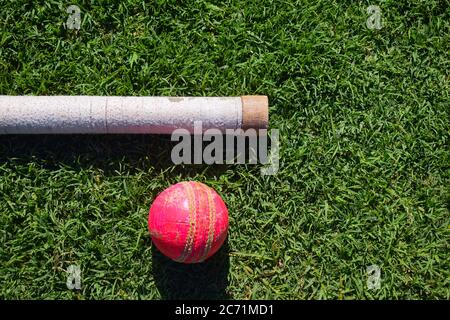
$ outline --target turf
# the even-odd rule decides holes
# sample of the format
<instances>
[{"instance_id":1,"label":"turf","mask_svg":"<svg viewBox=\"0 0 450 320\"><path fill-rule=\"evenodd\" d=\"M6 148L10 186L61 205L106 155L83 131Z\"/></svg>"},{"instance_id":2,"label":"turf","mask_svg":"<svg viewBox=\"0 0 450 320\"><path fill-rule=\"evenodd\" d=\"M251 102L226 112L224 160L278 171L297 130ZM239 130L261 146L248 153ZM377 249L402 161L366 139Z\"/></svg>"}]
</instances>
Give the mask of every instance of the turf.
<instances>
[{"instance_id":1,"label":"turf","mask_svg":"<svg viewBox=\"0 0 450 320\"><path fill-rule=\"evenodd\" d=\"M0 12L0 94L17 95L160 95L227 96L246 94L268 94L270 101L270 128L280 130L280 169L275 176L260 176L260 165L173 165L170 159L170 137L150 136L0 136L0 299L148 299L171 298L287 299L450 299L449 248L449 131L450 9L446 1L330 1L320 0L290 1L154 1L70 1L81 8L82 22L80 31L65 29L67 3L45 0L35 1L3 0ZM170 262L152 247L147 228L147 211L156 195L171 184L184 180L198 180L215 188L227 203L231 217L228 242L215 257L202 265L186 266ZM65 287L69 265L81 266L83 287L75 292ZM373 4L381 6L382 30L367 29L367 6ZM375 264L381 269L381 285L379 290L368 290L366 268Z\"/></svg>"}]
</instances>

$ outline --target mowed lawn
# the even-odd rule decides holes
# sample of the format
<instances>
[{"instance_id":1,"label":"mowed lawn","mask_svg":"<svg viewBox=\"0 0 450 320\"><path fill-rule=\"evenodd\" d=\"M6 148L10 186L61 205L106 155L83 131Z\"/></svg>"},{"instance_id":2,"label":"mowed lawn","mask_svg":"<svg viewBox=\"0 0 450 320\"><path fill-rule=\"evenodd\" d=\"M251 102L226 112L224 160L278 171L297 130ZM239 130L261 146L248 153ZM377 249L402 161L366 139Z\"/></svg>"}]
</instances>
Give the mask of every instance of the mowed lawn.
<instances>
[{"instance_id":1,"label":"mowed lawn","mask_svg":"<svg viewBox=\"0 0 450 320\"><path fill-rule=\"evenodd\" d=\"M144 299L179 298L281 299L450 299L449 248L450 219L449 214L450 9L446 0L338 1L313 0L297 1L133 1L39 1L3 0L0 12L0 95L128 95L211 96L268 95L270 103L270 128L280 130L280 169L275 176L261 176L261 165L172 165L170 155L173 144L168 136L0 136L0 299ZM201 181L216 189L228 206L230 217L229 239L219 253L201 265L180 265L165 258L152 246L147 227L148 210L156 195L170 185L184 180ZM80 31L64 28L70 3L80 6L82 23ZM368 5L378 5L381 10L381 29L369 29L366 24ZM81 267L81 290L69 290L66 285L70 265ZM368 288L367 266L378 265L381 280L379 289Z\"/></svg>"}]
</instances>

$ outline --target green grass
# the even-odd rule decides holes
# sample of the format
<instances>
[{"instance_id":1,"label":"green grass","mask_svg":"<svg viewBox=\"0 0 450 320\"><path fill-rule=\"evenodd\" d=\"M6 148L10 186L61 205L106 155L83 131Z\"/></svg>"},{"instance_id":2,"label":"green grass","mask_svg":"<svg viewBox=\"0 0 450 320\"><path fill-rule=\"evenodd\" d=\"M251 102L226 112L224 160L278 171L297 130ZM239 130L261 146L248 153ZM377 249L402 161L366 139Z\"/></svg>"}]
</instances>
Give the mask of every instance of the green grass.
<instances>
[{"instance_id":1,"label":"green grass","mask_svg":"<svg viewBox=\"0 0 450 320\"><path fill-rule=\"evenodd\" d=\"M0 12L0 94L17 95L158 95L229 96L245 94L267 94L270 99L270 126L280 130L280 169L277 175L261 177L259 165L196 165L174 166L170 160L170 137L151 136L0 136L0 298L93 299L223 298L244 299L450 299L449 249L449 176L450 8L445 1L327 1L323 0L289 1L170 1L73 1L69 2L4 0ZM198 180L215 188L227 203L231 217L227 245L213 258L203 265L185 266L168 261L152 247L147 228L147 211L156 195L171 184L184 180ZM64 29L69 3L80 6L83 20L80 32ZM66 288L67 268L73 264L82 267L82 289L77 292ZM378 4L382 11L382 30L371 30L366 27L367 5ZM366 267L375 263L381 270L381 289L368 291Z\"/></svg>"}]
</instances>

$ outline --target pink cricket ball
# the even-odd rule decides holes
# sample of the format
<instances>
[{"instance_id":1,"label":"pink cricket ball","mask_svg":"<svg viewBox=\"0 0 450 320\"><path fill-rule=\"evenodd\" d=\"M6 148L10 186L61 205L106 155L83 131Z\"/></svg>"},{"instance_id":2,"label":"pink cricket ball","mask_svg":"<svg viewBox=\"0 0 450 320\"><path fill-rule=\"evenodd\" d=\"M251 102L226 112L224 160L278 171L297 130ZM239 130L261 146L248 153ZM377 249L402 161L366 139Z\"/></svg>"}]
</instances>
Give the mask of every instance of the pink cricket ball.
<instances>
[{"instance_id":1,"label":"pink cricket ball","mask_svg":"<svg viewBox=\"0 0 450 320\"><path fill-rule=\"evenodd\" d=\"M213 189L199 182L181 182L171 186L158 195L150 208L148 220L149 231L154 244L163 254L178 262L187 263L195 263L202 262L217 252L226 239L228 227L228 210L223 200Z\"/></svg>"}]
</instances>

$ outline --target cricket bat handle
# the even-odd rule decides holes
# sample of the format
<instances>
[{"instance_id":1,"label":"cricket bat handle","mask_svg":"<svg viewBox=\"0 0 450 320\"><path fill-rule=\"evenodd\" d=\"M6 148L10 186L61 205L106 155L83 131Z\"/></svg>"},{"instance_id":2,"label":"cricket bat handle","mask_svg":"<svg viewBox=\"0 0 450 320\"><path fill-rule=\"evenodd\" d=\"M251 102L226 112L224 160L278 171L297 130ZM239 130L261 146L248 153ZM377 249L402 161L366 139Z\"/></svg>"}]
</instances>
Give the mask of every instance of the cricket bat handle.
<instances>
[{"instance_id":1,"label":"cricket bat handle","mask_svg":"<svg viewBox=\"0 0 450 320\"><path fill-rule=\"evenodd\" d=\"M176 129L187 129L192 135L195 122L201 122L203 131L210 129L219 129L222 133L229 129L268 129L268 96L212 97L173 97L123 96L0 96L0 134L170 134Z\"/></svg>"}]
</instances>

